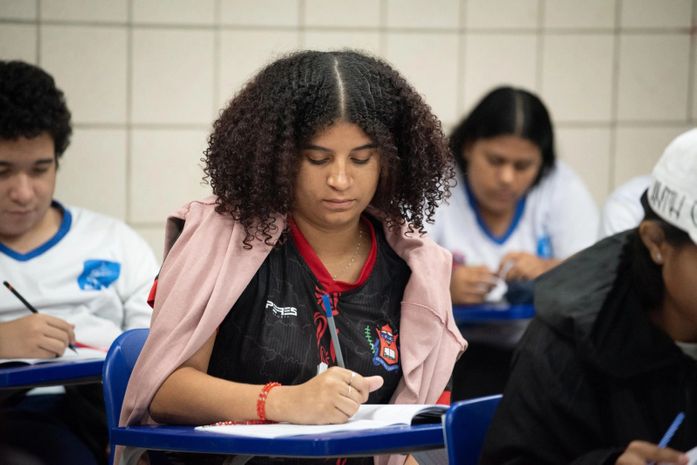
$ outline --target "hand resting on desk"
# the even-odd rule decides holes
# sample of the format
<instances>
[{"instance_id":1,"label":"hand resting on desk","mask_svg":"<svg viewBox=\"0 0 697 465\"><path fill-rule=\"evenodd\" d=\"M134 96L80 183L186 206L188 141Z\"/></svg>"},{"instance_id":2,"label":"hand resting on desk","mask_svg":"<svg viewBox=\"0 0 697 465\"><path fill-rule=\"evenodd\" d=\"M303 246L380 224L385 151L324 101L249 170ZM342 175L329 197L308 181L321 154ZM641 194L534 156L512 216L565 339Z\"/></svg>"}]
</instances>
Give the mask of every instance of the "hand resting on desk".
<instances>
[{"instance_id":1,"label":"hand resting on desk","mask_svg":"<svg viewBox=\"0 0 697 465\"><path fill-rule=\"evenodd\" d=\"M63 355L69 343L75 343L74 326L59 318L44 314L31 314L24 317L0 324L0 358L51 358Z\"/></svg>"}]
</instances>

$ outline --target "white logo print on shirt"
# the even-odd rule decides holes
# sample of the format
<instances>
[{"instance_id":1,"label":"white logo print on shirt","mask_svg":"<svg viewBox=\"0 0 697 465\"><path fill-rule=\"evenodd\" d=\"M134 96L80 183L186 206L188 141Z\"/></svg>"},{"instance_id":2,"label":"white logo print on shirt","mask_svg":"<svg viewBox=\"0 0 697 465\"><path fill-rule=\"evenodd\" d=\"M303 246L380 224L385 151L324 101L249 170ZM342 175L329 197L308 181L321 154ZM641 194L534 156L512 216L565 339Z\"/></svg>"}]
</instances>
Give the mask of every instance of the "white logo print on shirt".
<instances>
[{"instance_id":1,"label":"white logo print on shirt","mask_svg":"<svg viewBox=\"0 0 697 465\"><path fill-rule=\"evenodd\" d=\"M265 308L267 309L271 308L274 315L281 318L290 316L297 317L297 309L294 307L279 307L272 302L267 300Z\"/></svg>"}]
</instances>

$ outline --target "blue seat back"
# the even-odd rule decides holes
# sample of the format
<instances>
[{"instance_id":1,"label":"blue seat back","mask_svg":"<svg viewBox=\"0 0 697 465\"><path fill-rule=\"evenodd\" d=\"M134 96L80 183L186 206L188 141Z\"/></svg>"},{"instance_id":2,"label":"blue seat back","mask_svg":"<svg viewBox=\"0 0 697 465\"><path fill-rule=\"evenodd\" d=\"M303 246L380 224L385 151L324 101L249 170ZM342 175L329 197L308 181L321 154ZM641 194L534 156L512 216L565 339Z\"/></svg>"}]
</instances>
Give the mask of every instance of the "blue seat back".
<instances>
[{"instance_id":1,"label":"blue seat back","mask_svg":"<svg viewBox=\"0 0 697 465\"><path fill-rule=\"evenodd\" d=\"M488 428L498 404L501 399L501 394L458 402L452 405L445 415L445 424L444 431L449 465L476 465L479 461L483 444Z\"/></svg>"},{"instance_id":2,"label":"blue seat back","mask_svg":"<svg viewBox=\"0 0 697 465\"><path fill-rule=\"evenodd\" d=\"M117 427L124 397L131 373L148 335L149 330L144 328L125 331L113 342L107 354L103 368L103 389L107 419L107 425L109 429Z\"/></svg>"}]
</instances>

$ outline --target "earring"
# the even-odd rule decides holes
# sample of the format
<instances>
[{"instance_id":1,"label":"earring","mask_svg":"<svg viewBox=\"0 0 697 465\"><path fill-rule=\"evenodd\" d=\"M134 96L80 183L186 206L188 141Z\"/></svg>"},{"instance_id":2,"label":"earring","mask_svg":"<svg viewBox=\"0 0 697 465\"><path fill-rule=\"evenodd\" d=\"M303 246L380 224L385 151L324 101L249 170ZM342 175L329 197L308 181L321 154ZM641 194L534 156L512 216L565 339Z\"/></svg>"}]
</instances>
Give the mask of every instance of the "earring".
<instances>
[{"instance_id":1,"label":"earring","mask_svg":"<svg viewBox=\"0 0 697 465\"><path fill-rule=\"evenodd\" d=\"M662 256L660 252L656 252L654 259L654 260L656 264L662 264Z\"/></svg>"}]
</instances>

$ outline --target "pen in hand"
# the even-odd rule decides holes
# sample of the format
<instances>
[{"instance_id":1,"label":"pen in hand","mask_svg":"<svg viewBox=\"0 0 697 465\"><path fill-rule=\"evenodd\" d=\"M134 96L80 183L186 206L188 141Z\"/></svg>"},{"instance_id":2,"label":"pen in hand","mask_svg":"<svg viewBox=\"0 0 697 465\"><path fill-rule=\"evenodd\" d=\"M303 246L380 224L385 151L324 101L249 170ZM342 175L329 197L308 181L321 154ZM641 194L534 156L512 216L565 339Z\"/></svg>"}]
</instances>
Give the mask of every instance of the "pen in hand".
<instances>
[{"instance_id":1,"label":"pen in hand","mask_svg":"<svg viewBox=\"0 0 697 465\"><path fill-rule=\"evenodd\" d=\"M38 310L25 299L9 282L3 280L3 285L19 299L23 303L25 307L33 313L38 314ZM71 350L77 354L77 350L73 344L69 343L68 346Z\"/></svg>"},{"instance_id":2,"label":"pen in hand","mask_svg":"<svg viewBox=\"0 0 697 465\"><path fill-rule=\"evenodd\" d=\"M664 434L657 445L660 448L666 448L671 440L673 436L683 421L685 417L684 412L679 412L676 416L673 421ZM657 463L655 461L651 461L648 465L654 465Z\"/></svg>"},{"instance_id":3,"label":"pen in hand","mask_svg":"<svg viewBox=\"0 0 697 465\"><path fill-rule=\"evenodd\" d=\"M331 339L334 346L336 356L338 365L342 368L345 368L343 357L339 343L338 339L338 335L335 323L333 316L330 298L328 294L324 294L322 298L323 299L324 307L330 332Z\"/></svg>"},{"instance_id":4,"label":"pen in hand","mask_svg":"<svg viewBox=\"0 0 697 465\"><path fill-rule=\"evenodd\" d=\"M668 444L679 427L684 419L685 415L684 412L679 412L663 436L658 444L658 447L663 448L667 447Z\"/></svg>"}]
</instances>

